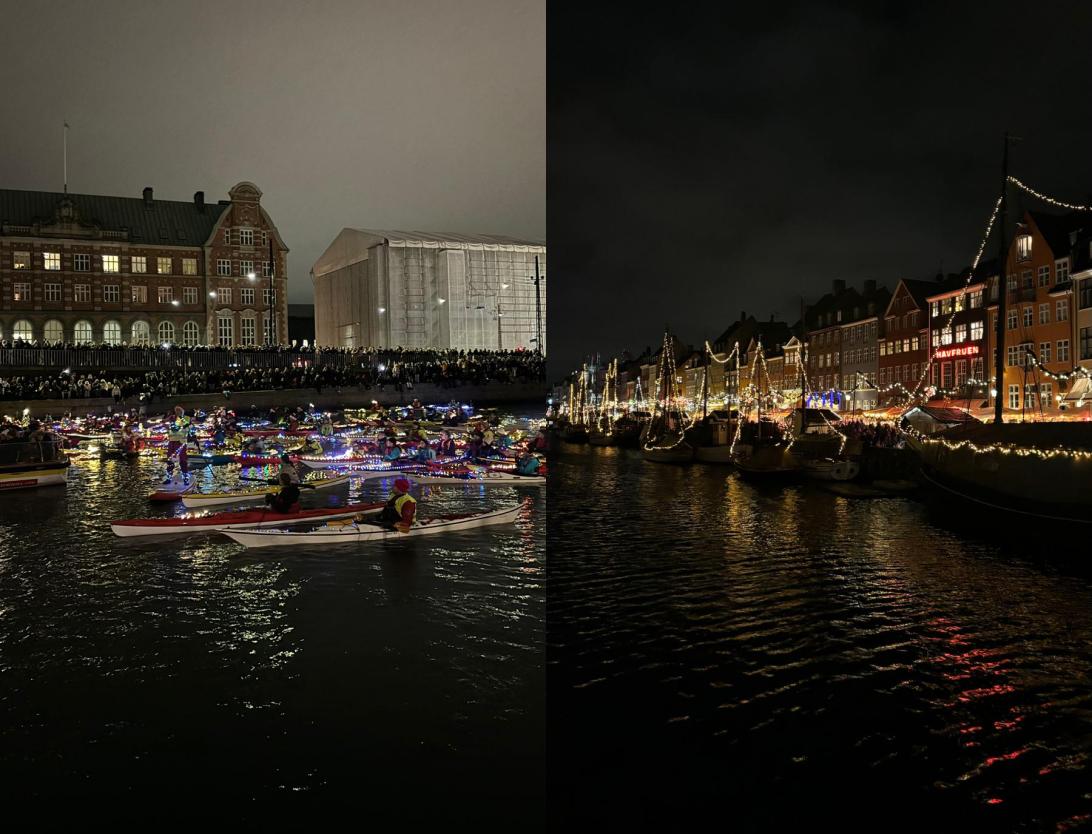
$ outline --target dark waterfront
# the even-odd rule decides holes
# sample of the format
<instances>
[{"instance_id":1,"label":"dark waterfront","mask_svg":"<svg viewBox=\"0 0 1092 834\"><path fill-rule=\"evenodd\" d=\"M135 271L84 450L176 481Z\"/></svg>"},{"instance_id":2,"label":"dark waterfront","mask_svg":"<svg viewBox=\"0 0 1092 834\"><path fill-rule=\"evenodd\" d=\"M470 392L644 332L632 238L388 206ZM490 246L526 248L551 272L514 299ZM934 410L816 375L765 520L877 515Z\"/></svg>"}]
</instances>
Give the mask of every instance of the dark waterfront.
<instances>
[{"instance_id":1,"label":"dark waterfront","mask_svg":"<svg viewBox=\"0 0 1092 834\"><path fill-rule=\"evenodd\" d=\"M420 515L509 505L530 496L534 506L518 524L361 548L251 555L224 537L202 535L151 540L115 538L107 525L110 519L169 514L145 499L163 463L94 462L73 466L69 486L0 495L0 764L6 796L37 816L32 825L109 809L110 818L164 822L228 804L231 822L268 819L306 809L310 824L351 812L360 821L392 818L403 822L521 820L521 828L536 830L544 817L544 490L423 487ZM238 467L195 469L201 488L237 483ZM387 480L352 483L352 497L381 501L391 488ZM345 489L304 496L307 507L348 497Z\"/></svg>"},{"instance_id":2,"label":"dark waterfront","mask_svg":"<svg viewBox=\"0 0 1092 834\"><path fill-rule=\"evenodd\" d=\"M1011 517L996 534L966 510L933 508L906 498L846 500L811 485L755 488L724 467L656 465L643 461L635 451L562 444L551 470L548 672L551 765L548 784L552 830L592 824L685 831L710 818L726 831L810 830L824 824L839 830L1069 831L1088 828L1092 817L1092 570L1071 557L1088 554L1088 545L1072 533Z\"/></svg>"}]
</instances>

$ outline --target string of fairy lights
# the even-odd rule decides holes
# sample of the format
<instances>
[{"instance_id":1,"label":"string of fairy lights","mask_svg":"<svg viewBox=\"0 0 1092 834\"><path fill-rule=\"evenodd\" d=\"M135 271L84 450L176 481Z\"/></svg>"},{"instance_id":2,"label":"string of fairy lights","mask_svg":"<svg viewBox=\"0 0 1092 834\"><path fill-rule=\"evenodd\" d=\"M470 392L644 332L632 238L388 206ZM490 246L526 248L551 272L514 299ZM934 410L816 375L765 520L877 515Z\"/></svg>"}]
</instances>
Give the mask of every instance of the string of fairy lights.
<instances>
[{"instance_id":1,"label":"string of fairy lights","mask_svg":"<svg viewBox=\"0 0 1092 834\"><path fill-rule=\"evenodd\" d=\"M714 362L735 371L725 375L724 403L731 403L731 382L735 381L735 400L741 417L765 405L768 410L783 409L786 404L819 392L813 387L807 371L810 360L809 346L802 342L797 356L800 385L793 389L775 386L762 342L756 339L744 381L741 345L737 342L727 354L716 352L708 340L704 342L704 353ZM694 424L689 405L680 388L672 339L666 332L657 371L651 423L660 418L663 425L647 434L643 446L649 450L674 448L684 441L686 433ZM930 345L928 356L912 388L898 380L881 386L857 374L851 393L862 390L875 391L879 397L896 392L901 400L887 408L903 410L922 398L973 399L972 389L990 386L990 380L968 377L951 389L927 384L943 344ZM618 360L608 364L598 408L588 404L586 365L577 386L570 384L569 414L587 422L590 408L599 419L606 414L608 431L623 404L618 395ZM955 315L966 308L966 298L976 280L983 255L996 223L1003 200L1000 195L993 205L966 278L954 297L937 332L951 332ZM929 437L906 425L903 430L925 442L941 442L949 449L968 448L976 453L997 452L1045 457L1069 456L1086 460L1092 453L1077 449L1028 449L995 444L978 446L968 441L954 441ZM1092 380L1092 370L1079 365L1071 371L1051 371L1027 344L1024 348L1026 365L1049 379L1066 382L1076 379ZM1066 210L1092 212L1092 206L1067 202L1038 191L1012 175L1006 181L1029 195L1048 204ZM711 394L708 362L702 374L700 399L704 400ZM1088 392L1082 392L1076 402L1078 408L1092 398L1092 385ZM830 429L841 435L843 447L848 437L823 417ZM740 436L741 418L732 439L733 450ZM673 418L676 424L667 431L668 416ZM664 445L665 435L674 433L674 439ZM1000 392L991 391L991 396L1000 396ZM579 411L572 407L580 402ZM638 378L636 390L641 392Z\"/></svg>"}]
</instances>

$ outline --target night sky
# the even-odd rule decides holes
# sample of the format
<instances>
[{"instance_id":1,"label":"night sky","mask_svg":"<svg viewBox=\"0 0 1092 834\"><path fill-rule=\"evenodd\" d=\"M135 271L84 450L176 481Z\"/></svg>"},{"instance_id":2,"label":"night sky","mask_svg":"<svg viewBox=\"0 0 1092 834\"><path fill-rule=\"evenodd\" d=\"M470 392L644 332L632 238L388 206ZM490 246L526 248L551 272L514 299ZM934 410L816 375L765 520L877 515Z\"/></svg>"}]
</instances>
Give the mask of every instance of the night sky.
<instances>
[{"instance_id":1,"label":"night sky","mask_svg":"<svg viewBox=\"0 0 1092 834\"><path fill-rule=\"evenodd\" d=\"M545 239L545 14L543 0L414 0L410 3L357 0L229 2L102 1L9 3L4 7L4 116L0 121L0 188L62 190L62 123L69 122L69 188L73 192L140 197L144 186L154 187L155 198L187 200L199 189L214 203L239 181L253 180L289 248L290 303L311 302L309 269L344 226L495 234Z\"/></svg>"},{"instance_id":2,"label":"night sky","mask_svg":"<svg viewBox=\"0 0 1092 834\"><path fill-rule=\"evenodd\" d=\"M1075 203L1092 196L1091 12L1087 4L947 3L932 13L921 4L876 2L852 7L827 4L718 4L705 13L665 13L643 17L555 3L549 6L548 90L549 227L553 276L550 301L550 372L555 380L596 350L608 356L658 345L665 323L694 345L720 334L742 311L796 321L802 294L814 302L839 277L856 286L869 277L893 289L899 278L957 271L971 262L999 187L1004 130L1024 138L1011 152L1010 172L1034 187Z\"/></svg>"}]
</instances>

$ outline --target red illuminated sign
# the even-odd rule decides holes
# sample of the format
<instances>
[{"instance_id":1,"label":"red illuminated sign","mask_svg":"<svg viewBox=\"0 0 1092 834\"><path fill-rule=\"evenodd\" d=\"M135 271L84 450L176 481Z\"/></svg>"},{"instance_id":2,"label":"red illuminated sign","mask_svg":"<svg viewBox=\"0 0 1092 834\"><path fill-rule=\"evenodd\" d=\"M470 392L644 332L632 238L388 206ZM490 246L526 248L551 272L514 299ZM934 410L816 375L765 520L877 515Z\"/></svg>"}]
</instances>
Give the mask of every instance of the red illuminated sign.
<instances>
[{"instance_id":1,"label":"red illuminated sign","mask_svg":"<svg viewBox=\"0 0 1092 834\"><path fill-rule=\"evenodd\" d=\"M976 345L968 345L970 346L947 348L939 350L935 353L935 358L943 359L948 358L970 356L975 356L979 355L979 347Z\"/></svg>"}]
</instances>

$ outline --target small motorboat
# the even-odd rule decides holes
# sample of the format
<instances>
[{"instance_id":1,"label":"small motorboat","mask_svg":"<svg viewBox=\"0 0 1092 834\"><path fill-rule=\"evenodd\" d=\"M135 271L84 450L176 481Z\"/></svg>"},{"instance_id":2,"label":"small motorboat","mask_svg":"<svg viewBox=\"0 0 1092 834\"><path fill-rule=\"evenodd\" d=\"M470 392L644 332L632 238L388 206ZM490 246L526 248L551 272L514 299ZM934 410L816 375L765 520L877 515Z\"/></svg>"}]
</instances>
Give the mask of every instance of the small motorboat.
<instances>
[{"instance_id":1,"label":"small motorboat","mask_svg":"<svg viewBox=\"0 0 1092 834\"><path fill-rule=\"evenodd\" d=\"M226 505L264 500L265 496L279 492L280 486L272 485L254 489L231 492L201 493L189 493L182 495L183 504L188 508L196 508L220 505ZM329 489L349 482L350 476L346 474L327 478L319 478L302 481L299 485L302 490L310 488L315 489Z\"/></svg>"},{"instance_id":2,"label":"small motorboat","mask_svg":"<svg viewBox=\"0 0 1092 834\"><path fill-rule=\"evenodd\" d=\"M359 512L372 512L383 508L383 503L362 503L327 508L302 510L294 513L279 513L266 509L258 510L254 509L167 518L122 520L111 522L111 528L117 536L127 537L216 532L231 529L263 528L319 522L351 517Z\"/></svg>"},{"instance_id":3,"label":"small motorboat","mask_svg":"<svg viewBox=\"0 0 1092 834\"><path fill-rule=\"evenodd\" d=\"M351 544L461 531L491 525L514 523L524 504L513 507L476 514L439 516L415 524L405 533L389 530L378 525L364 523L325 527L310 532L296 532L271 529L242 532L225 529L224 534L248 548L257 548L279 546L312 546L323 547L336 544Z\"/></svg>"}]
</instances>

